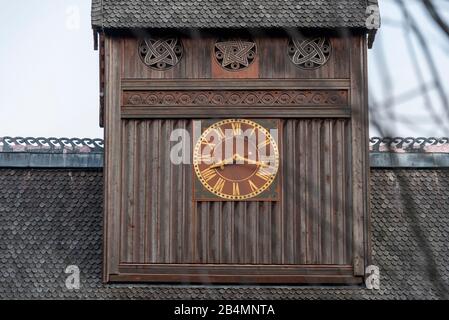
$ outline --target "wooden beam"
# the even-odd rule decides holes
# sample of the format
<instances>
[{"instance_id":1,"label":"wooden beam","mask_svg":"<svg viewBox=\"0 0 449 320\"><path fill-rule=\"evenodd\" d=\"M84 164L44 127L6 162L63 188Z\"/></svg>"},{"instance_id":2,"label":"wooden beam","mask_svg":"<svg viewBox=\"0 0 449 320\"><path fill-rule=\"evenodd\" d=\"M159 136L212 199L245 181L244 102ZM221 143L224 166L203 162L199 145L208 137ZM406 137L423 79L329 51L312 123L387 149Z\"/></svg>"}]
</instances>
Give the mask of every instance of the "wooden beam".
<instances>
[{"instance_id":1,"label":"wooden beam","mask_svg":"<svg viewBox=\"0 0 449 320\"><path fill-rule=\"evenodd\" d=\"M269 89L295 90L308 89L347 89L351 87L351 81L347 79L296 79L292 80L288 79L268 79L250 80L246 79L242 80L228 79L199 79L179 80L155 79L151 80L143 79L123 79L121 86L124 91L131 90L217 90L235 89L240 90Z\"/></svg>"},{"instance_id":2,"label":"wooden beam","mask_svg":"<svg viewBox=\"0 0 449 320\"><path fill-rule=\"evenodd\" d=\"M110 275L110 281L115 282L127 282L131 281L148 282L178 282L201 283L232 283L287 284L360 284L363 278L353 276L353 268L349 265L317 265L313 266L301 265L215 265L208 264L194 265L183 264L179 265L157 264L121 264L119 268L120 274Z\"/></svg>"},{"instance_id":3,"label":"wooden beam","mask_svg":"<svg viewBox=\"0 0 449 320\"><path fill-rule=\"evenodd\" d=\"M366 96L365 75L365 67L364 50L366 50L366 42L365 37L359 36L354 36L354 40L351 49L351 97L352 119L352 165L353 171L352 175L353 187L353 245L354 276L364 276L365 272L367 239L366 234L366 219L368 204L368 172L369 168L368 157L368 109Z\"/></svg>"},{"instance_id":4,"label":"wooden beam","mask_svg":"<svg viewBox=\"0 0 449 320\"><path fill-rule=\"evenodd\" d=\"M105 283L109 281L109 274L118 272L119 254L119 238L120 225L119 220L121 207L120 202L121 187L120 183L121 171L121 130L120 107L120 98L121 56L122 52L120 42L111 37L106 37L105 41L106 81L105 112L106 123L105 124L105 155L104 186L105 190L104 217L104 235L103 244L104 260L103 279Z\"/></svg>"},{"instance_id":5,"label":"wooden beam","mask_svg":"<svg viewBox=\"0 0 449 320\"><path fill-rule=\"evenodd\" d=\"M128 274L116 275L114 274L109 276L110 282L151 282L156 283L165 282L211 284L265 284L329 284L352 285L358 285L363 282L363 278L359 277L335 275L331 276L321 276L299 275L289 276L269 275L265 276L245 275L216 275L212 274L202 275L204 274L196 275L187 274L179 275L166 275L134 274Z\"/></svg>"},{"instance_id":6,"label":"wooden beam","mask_svg":"<svg viewBox=\"0 0 449 320\"><path fill-rule=\"evenodd\" d=\"M122 107L120 116L124 119L153 119L157 118L172 119L193 118L197 119L214 118L228 118L232 115L233 118L243 117L276 118L349 118L351 115L351 109L347 107L267 107L263 108L259 107L191 107L187 108L183 107Z\"/></svg>"}]
</instances>

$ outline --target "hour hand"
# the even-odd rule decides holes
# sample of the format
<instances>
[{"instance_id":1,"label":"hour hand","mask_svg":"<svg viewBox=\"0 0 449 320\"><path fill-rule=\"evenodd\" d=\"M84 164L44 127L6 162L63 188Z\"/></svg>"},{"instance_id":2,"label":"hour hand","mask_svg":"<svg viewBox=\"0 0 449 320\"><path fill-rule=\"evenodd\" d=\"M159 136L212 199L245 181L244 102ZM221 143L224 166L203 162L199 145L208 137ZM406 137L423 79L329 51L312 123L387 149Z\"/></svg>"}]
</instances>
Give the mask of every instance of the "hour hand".
<instances>
[{"instance_id":1,"label":"hour hand","mask_svg":"<svg viewBox=\"0 0 449 320\"><path fill-rule=\"evenodd\" d=\"M234 159L232 158L234 157L230 158L229 158L216 163L209 168L212 169L221 168L223 170L225 165L227 165L232 164Z\"/></svg>"},{"instance_id":2,"label":"hour hand","mask_svg":"<svg viewBox=\"0 0 449 320\"><path fill-rule=\"evenodd\" d=\"M224 161L221 161L211 166L210 169L222 168L223 170L224 166Z\"/></svg>"}]
</instances>

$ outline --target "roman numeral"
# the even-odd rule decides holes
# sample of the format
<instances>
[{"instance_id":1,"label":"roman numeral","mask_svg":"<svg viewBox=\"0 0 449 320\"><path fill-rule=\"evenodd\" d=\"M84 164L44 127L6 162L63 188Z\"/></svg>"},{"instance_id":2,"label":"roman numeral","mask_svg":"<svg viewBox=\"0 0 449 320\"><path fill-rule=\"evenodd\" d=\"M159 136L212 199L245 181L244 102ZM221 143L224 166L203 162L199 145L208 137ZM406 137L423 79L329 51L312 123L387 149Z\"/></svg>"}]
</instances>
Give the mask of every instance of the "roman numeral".
<instances>
[{"instance_id":1,"label":"roman numeral","mask_svg":"<svg viewBox=\"0 0 449 320\"><path fill-rule=\"evenodd\" d=\"M252 127L254 128L251 130L249 137L250 135L250 137L254 135L256 131L256 127Z\"/></svg>"},{"instance_id":2,"label":"roman numeral","mask_svg":"<svg viewBox=\"0 0 449 320\"><path fill-rule=\"evenodd\" d=\"M262 179L266 181L267 181L272 178L272 176L271 172L270 172L264 168L260 169L256 174L256 176L257 176Z\"/></svg>"},{"instance_id":3,"label":"roman numeral","mask_svg":"<svg viewBox=\"0 0 449 320\"><path fill-rule=\"evenodd\" d=\"M233 134L236 135L240 135L242 133L241 124L242 123L234 123L230 124L232 125Z\"/></svg>"},{"instance_id":4,"label":"roman numeral","mask_svg":"<svg viewBox=\"0 0 449 320\"><path fill-rule=\"evenodd\" d=\"M212 156L209 154L205 155L201 155L200 160L202 162L211 163L212 161Z\"/></svg>"},{"instance_id":5,"label":"roman numeral","mask_svg":"<svg viewBox=\"0 0 449 320\"><path fill-rule=\"evenodd\" d=\"M266 146L270 144L270 141L267 137L265 140L259 143L257 147L258 149L263 148Z\"/></svg>"},{"instance_id":6,"label":"roman numeral","mask_svg":"<svg viewBox=\"0 0 449 320\"><path fill-rule=\"evenodd\" d=\"M253 192L259 191L258 190L258 189L256 185L250 180L248 180L248 182L252 191Z\"/></svg>"},{"instance_id":7,"label":"roman numeral","mask_svg":"<svg viewBox=\"0 0 449 320\"><path fill-rule=\"evenodd\" d=\"M210 181L212 179L217 175L214 169L212 169L208 168L201 172L201 174L206 182Z\"/></svg>"},{"instance_id":8,"label":"roman numeral","mask_svg":"<svg viewBox=\"0 0 449 320\"><path fill-rule=\"evenodd\" d=\"M212 148L215 148L216 144L214 143L209 142L205 140L202 140L201 143L202 145L206 145Z\"/></svg>"},{"instance_id":9,"label":"roman numeral","mask_svg":"<svg viewBox=\"0 0 449 320\"><path fill-rule=\"evenodd\" d=\"M213 188L213 190L217 192L222 193L223 190L226 182L224 179L220 178L219 178L215 184Z\"/></svg>"},{"instance_id":10,"label":"roman numeral","mask_svg":"<svg viewBox=\"0 0 449 320\"><path fill-rule=\"evenodd\" d=\"M221 139L224 139L226 137L224 132L221 127L216 128L214 129L215 131Z\"/></svg>"},{"instance_id":11,"label":"roman numeral","mask_svg":"<svg viewBox=\"0 0 449 320\"><path fill-rule=\"evenodd\" d=\"M233 183L233 196L240 196L239 184L237 183Z\"/></svg>"}]
</instances>

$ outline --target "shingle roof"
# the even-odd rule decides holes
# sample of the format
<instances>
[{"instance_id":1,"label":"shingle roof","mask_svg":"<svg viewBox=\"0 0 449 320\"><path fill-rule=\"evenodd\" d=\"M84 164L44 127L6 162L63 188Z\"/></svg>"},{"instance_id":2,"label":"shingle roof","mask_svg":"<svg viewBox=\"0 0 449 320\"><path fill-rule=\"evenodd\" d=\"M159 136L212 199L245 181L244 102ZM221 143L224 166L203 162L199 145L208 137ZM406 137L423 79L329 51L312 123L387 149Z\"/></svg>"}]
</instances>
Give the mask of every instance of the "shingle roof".
<instances>
[{"instance_id":1,"label":"shingle roof","mask_svg":"<svg viewBox=\"0 0 449 320\"><path fill-rule=\"evenodd\" d=\"M358 28L365 28L367 6L371 4L377 4L377 0L235 0L121 0L92 0L92 23L94 28L118 29L129 28L337 28L341 27Z\"/></svg>"},{"instance_id":2,"label":"shingle roof","mask_svg":"<svg viewBox=\"0 0 449 320\"><path fill-rule=\"evenodd\" d=\"M449 299L449 248L446 243L449 236L449 170L383 170L375 169L371 171L371 200L373 264L380 267L381 289L372 291L359 288L330 288L231 286L121 285L106 285L102 283L102 202L103 176L101 170L65 170L8 169L2 168L0 172L0 292L0 299L11 298L19 299L38 298L84 298L103 299L107 298L138 299L207 299L302 299L332 298L344 299ZM65 286L66 275L63 270L69 265L78 265L81 271L81 290L68 291Z\"/></svg>"}]
</instances>

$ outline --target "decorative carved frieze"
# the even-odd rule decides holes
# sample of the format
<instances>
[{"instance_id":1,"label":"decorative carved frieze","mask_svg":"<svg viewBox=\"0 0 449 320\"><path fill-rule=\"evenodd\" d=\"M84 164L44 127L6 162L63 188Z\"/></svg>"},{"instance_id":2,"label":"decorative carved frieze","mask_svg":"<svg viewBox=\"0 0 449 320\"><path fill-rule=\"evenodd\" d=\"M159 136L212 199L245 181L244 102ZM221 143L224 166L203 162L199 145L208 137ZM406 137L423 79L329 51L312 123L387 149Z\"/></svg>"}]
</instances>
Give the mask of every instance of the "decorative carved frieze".
<instances>
[{"instance_id":1,"label":"decorative carved frieze","mask_svg":"<svg viewBox=\"0 0 449 320\"><path fill-rule=\"evenodd\" d=\"M332 48L331 44L328 38L322 37L317 37L313 38L290 38L288 45L288 54L293 64L300 68L310 70L319 68L326 64L331 54Z\"/></svg>"},{"instance_id":2,"label":"decorative carved frieze","mask_svg":"<svg viewBox=\"0 0 449 320\"><path fill-rule=\"evenodd\" d=\"M256 106L279 105L286 106L309 105L348 105L348 90L255 90L251 91L245 90L231 90L209 91L187 90L178 91L176 90L169 90L165 91L123 91L123 106L225 106L240 105Z\"/></svg>"},{"instance_id":3,"label":"decorative carved frieze","mask_svg":"<svg viewBox=\"0 0 449 320\"><path fill-rule=\"evenodd\" d=\"M257 52L257 48L256 43L250 40L246 41L247 40L238 39L234 40L224 41L219 41L215 44L214 53L216 61L220 64L220 66L229 71L238 71L246 68L254 62Z\"/></svg>"},{"instance_id":4,"label":"decorative carved frieze","mask_svg":"<svg viewBox=\"0 0 449 320\"><path fill-rule=\"evenodd\" d=\"M161 71L167 70L171 68L177 64L181 60L183 53L183 49L182 42L176 37L168 37L166 38L146 38L140 41L138 49L139 55L144 63L144 64L153 69Z\"/></svg>"}]
</instances>

